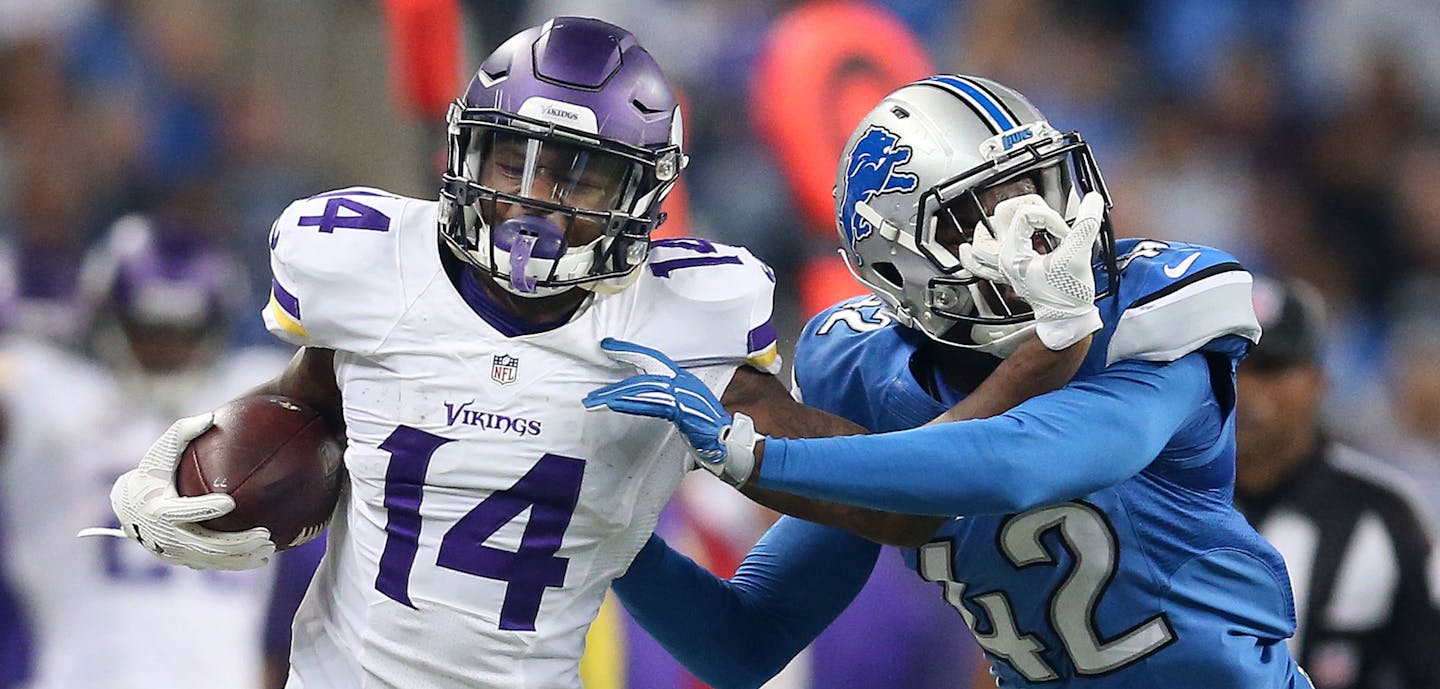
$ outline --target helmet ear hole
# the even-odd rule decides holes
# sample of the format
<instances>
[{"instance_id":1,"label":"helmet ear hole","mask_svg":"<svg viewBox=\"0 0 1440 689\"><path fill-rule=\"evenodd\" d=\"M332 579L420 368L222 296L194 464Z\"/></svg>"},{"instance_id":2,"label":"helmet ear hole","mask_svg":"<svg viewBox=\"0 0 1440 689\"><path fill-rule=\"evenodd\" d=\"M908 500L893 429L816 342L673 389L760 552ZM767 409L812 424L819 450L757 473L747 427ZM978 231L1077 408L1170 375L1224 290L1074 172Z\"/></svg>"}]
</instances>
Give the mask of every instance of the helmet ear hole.
<instances>
[{"instance_id":1,"label":"helmet ear hole","mask_svg":"<svg viewBox=\"0 0 1440 689\"><path fill-rule=\"evenodd\" d=\"M897 289L903 288L904 280L901 274L894 264L889 262L872 263L872 269L881 277Z\"/></svg>"}]
</instances>

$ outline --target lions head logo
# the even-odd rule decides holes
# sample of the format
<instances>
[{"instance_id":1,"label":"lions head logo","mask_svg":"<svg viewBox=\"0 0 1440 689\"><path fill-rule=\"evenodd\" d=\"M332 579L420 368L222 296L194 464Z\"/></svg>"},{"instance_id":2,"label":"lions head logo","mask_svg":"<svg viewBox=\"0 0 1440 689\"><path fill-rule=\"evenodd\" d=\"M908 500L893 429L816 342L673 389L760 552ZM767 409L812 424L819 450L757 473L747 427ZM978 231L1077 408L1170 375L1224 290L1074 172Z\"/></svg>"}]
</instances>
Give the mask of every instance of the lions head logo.
<instances>
[{"instance_id":1,"label":"lions head logo","mask_svg":"<svg viewBox=\"0 0 1440 689\"><path fill-rule=\"evenodd\" d=\"M900 172L896 169L911 159L912 147L898 144L898 137L882 127L871 125L855 144L848 157L843 195L842 222L847 243L853 248L857 242L867 237L876 229L856 212L856 204L861 201L868 202L881 194L911 192L917 188L918 178L915 173Z\"/></svg>"}]
</instances>

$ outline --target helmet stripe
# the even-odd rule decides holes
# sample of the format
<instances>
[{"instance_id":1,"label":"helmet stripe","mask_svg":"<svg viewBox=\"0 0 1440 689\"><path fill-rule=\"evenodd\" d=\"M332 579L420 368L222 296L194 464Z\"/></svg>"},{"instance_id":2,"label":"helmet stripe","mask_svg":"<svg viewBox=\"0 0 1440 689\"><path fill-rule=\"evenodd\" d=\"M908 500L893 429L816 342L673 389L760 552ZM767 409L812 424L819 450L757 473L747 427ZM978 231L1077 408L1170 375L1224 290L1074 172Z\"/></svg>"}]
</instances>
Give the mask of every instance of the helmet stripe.
<instances>
[{"instance_id":1,"label":"helmet stripe","mask_svg":"<svg viewBox=\"0 0 1440 689\"><path fill-rule=\"evenodd\" d=\"M919 82L940 86L967 101L986 117L988 125L998 134L1014 128L1018 125L1000 102L983 89L967 80L952 75L938 75Z\"/></svg>"},{"instance_id":2,"label":"helmet stripe","mask_svg":"<svg viewBox=\"0 0 1440 689\"><path fill-rule=\"evenodd\" d=\"M999 94L995 89L988 85L985 80L975 77L960 75L952 75L957 79L972 86L989 97L1010 119L1011 125L1017 127L1023 125L1023 120L1017 113Z\"/></svg>"}]
</instances>

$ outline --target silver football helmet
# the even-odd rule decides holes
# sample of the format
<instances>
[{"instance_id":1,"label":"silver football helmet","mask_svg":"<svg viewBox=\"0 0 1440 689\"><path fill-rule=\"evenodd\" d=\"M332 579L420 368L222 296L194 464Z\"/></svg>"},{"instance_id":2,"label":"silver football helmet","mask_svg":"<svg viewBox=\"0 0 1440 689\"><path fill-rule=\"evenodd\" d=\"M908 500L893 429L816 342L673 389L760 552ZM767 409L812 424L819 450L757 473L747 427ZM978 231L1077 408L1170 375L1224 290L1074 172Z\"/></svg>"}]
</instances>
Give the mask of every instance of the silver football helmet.
<instances>
[{"instance_id":1,"label":"silver football helmet","mask_svg":"<svg viewBox=\"0 0 1440 689\"><path fill-rule=\"evenodd\" d=\"M835 205L841 252L853 274L887 305L899 321L944 344L980 349L1002 357L1008 355L1034 323L1034 312L1007 287L980 279L962 267L957 249L981 231L997 236L991 219L995 203L1008 196L1034 192L1072 224L1081 198L1092 190L1103 195L1107 210L1096 248L1096 260L1107 275L1097 275L1097 300L1115 289L1114 238L1108 215L1110 198L1088 145L1077 132L1061 133L1021 94L996 82L976 77L940 75L909 84L890 94L861 121L847 142L837 170Z\"/></svg>"}]
</instances>

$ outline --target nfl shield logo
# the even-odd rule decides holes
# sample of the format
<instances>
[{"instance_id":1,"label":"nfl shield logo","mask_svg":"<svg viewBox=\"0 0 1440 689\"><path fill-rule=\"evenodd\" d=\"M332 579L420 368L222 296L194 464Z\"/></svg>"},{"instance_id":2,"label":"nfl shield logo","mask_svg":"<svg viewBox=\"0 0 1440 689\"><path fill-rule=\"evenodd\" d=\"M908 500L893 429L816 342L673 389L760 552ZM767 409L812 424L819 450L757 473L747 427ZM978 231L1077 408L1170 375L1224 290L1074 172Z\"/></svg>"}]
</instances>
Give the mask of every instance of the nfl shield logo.
<instances>
[{"instance_id":1,"label":"nfl shield logo","mask_svg":"<svg viewBox=\"0 0 1440 689\"><path fill-rule=\"evenodd\" d=\"M505 354L498 354L493 357L491 373L492 380L503 385L508 385L517 381L518 369L518 361L516 357Z\"/></svg>"}]
</instances>

